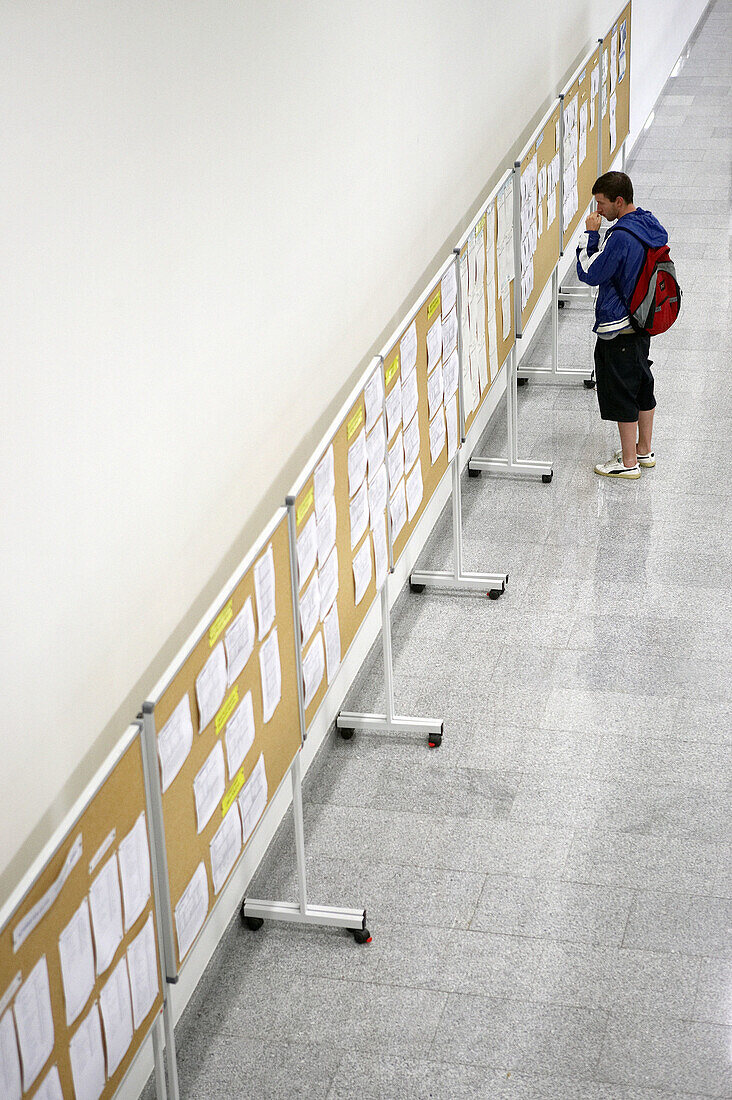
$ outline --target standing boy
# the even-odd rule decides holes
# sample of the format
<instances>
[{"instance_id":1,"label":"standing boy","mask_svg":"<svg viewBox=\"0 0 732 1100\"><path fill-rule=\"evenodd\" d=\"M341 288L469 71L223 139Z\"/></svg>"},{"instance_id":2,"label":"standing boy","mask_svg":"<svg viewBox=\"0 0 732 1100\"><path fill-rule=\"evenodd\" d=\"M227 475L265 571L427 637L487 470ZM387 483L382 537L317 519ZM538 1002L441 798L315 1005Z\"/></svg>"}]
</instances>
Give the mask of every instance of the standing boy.
<instances>
[{"instance_id":1,"label":"standing boy","mask_svg":"<svg viewBox=\"0 0 732 1100\"><path fill-rule=\"evenodd\" d=\"M610 460L594 466L597 474L613 478L636 479L640 477L640 467L652 467L656 464L651 440L655 405L654 382L649 358L650 336L636 331L630 322L628 305L645 259L644 243L654 248L667 244L667 232L651 213L633 205L633 188L630 178L623 172L608 172L598 178L591 189L598 208L586 218L586 231L581 235L577 251L577 275L583 283L599 287L594 328L597 338L594 356L597 392L601 418L618 422L621 448ZM612 223L601 245L598 232L603 217Z\"/></svg>"}]
</instances>

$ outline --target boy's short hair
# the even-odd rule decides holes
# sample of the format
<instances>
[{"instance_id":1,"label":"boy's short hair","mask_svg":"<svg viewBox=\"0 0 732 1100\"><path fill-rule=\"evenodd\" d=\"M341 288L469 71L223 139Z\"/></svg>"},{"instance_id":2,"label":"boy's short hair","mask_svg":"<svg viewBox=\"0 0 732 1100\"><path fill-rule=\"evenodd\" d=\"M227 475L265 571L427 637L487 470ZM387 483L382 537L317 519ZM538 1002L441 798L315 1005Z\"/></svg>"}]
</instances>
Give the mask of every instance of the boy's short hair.
<instances>
[{"instance_id":1,"label":"boy's short hair","mask_svg":"<svg viewBox=\"0 0 732 1100\"><path fill-rule=\"evenodd\" d=\"M633 186L629 176L622 172L610 171L600 176L592 186L592 195L603 194L611 203L620 196L628 204L633 203Z\"/></svg>"}]
</instances>

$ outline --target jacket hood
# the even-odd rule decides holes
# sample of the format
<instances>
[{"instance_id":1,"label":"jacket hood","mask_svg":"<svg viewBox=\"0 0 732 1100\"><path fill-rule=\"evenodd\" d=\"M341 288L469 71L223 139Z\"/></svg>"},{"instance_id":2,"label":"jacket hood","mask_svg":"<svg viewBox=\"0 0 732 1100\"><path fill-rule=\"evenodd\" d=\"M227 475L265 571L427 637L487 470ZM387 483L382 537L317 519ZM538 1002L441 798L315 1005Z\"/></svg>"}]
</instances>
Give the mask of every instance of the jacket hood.
<instances>
[{"instance_id":1,"label":"jacket hood","mask_svg":"<svg viewBox=\"0 0 732 1100\"><path fill-rule=\"evenodd\" d=\"M660 247L668 243L668 233L651 212L638 207L636 210L625 215L614 223L611 229L626 227L643 240L646 245L655 248Z\"/></svg>"}]
</instances>

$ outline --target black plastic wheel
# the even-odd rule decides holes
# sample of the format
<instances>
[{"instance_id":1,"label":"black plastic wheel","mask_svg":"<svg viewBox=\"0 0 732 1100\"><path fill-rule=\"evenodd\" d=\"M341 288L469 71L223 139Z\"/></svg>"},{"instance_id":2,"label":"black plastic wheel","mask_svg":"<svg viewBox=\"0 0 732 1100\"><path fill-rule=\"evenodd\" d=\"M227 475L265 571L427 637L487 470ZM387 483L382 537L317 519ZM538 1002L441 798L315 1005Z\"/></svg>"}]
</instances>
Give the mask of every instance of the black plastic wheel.
<instances>
[{"instance_id":1,"label":"black plastic wheel","mask_svg":"<svg viewBox=\"0 0 732 1100\"><path fill-rule=\"evenodd\" d=\"M595 388L596 382L595 384L595 379L584 379L583 381L585 388L591 389Z\"/></svg>"},{"instance_id":2,"label":"black plastic wheel","mask_svg":"<svg viewBox=\"0 0 732 1100\"><path fill-rule=\"evenodd\" d=\"M410 577L410 589L412 592L419 593L423 592L425 588L425 584L420 584L413 582Z\"/></svg>"},{"instance_id":3,"label":"black plastic wheel","mask_svg":"<svg viewBox=\"0 0 732 1100\"><path fill-rule=\"evenodd\" d=\"M240 914L242 921L250 931L256 931L260 929L264 922L263 918L252 917L245 914L245 903L242 903Z\"/></svg>"},{"instance_id":4,"label":"black plastic wheel","mask_svg":"<svg viewBox=\"0 0 732 1100\"><path fill-rule=\"evenodd\" d=\"M493 600L497 600L502 594L504 590L503 588L499 589L491 589L488 593L489 599Z\"/></svg>"},{"instance_id":5,"label":"black plastic wheel","mask_svg":"<svg viewBox=\"0 0 732 1100\"><path fill-rule=\"evenodd\" d=\"M349 929L356 943L361 945L371 943L372 939L369 929L365 927L360 929Z\"/></svg>"},{"instance_id":6,"label":"black plastic wheel","mask_svg":"<svg viewBox=\"0 0 732 1100\"><path fill-rule=\"evenodd\" d=\"M480 469L474 468L469 465L468 468L468 476L471 478L477 478L481 477L482 472Z\"/></svg>"},{"instance_id":7,"label":"black plastic wheel","mask_svg":"<svg viewBox=\"0 0 732 1100\"><path fill-rule=\"evenodd\" d=\"M339 732L342 739L349 740L353 738L354 732L353 728L339 728Z\"/></svg>"},{"instance_id":8,"label":"black plastic wheel","mask_svg":"<svg viewBox=\"0 0 732 1100\"><path fill-rule=\"evenodd\" d=\"M565 301L560 299L558 302L558 308L562 310L565 306Z\"/></svg>"},{"instance_id":9,"label":"black plastic wheel","mask_svg":"<svg viewBox=\"0 0 732 1100\"><path fill-rule=\"evenodd\" d=\"M548 474L542 474L542 482L547 484L551 483L553 476L553 471Z\"/></svg>"},{"instance_id":10,"label":"black plastic wheel","mask_svg":"<svg viewBox=\"0 0 732 1100\"><path fill-rule=\"evenodd\" d=\"M428 747L432 749L432 748L436 748L441 746L442 740L442 734L442 733L429 735L428 740Z\"/></svg>"},{"instance_id":11,"label":"black plastic wheel","mask_svg":"<svg viewBox=\"0 0 732 1100\"><path fill-rule=\"evenodd\" d=\"M520 387L524 386L529 383L528 382L528 378L524 377L518 377L517 380L517 386Z\"/></svg>"}]
</instances>

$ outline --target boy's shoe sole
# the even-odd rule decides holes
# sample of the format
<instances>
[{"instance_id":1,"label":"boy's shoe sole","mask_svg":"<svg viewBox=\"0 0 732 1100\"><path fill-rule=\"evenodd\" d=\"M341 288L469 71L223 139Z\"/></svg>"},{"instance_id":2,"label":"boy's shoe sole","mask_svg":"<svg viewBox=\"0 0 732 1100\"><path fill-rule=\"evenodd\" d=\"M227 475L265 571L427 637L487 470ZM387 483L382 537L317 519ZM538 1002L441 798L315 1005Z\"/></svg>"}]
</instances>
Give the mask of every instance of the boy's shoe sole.
<instances>
[{"instance_id":1,"label":"boy's shoe sole","mask_svg":"<svg viewBox=\"0 0 732 1100\"><path fill-rule=\"evenodd\" d=\"M637 456L638 465L644 468L652 468L656 466L655 452L650 452L649 456ZM622 460L622 451L617 451L615 457L617 461Z\"/></svg>"}]
</instances>

